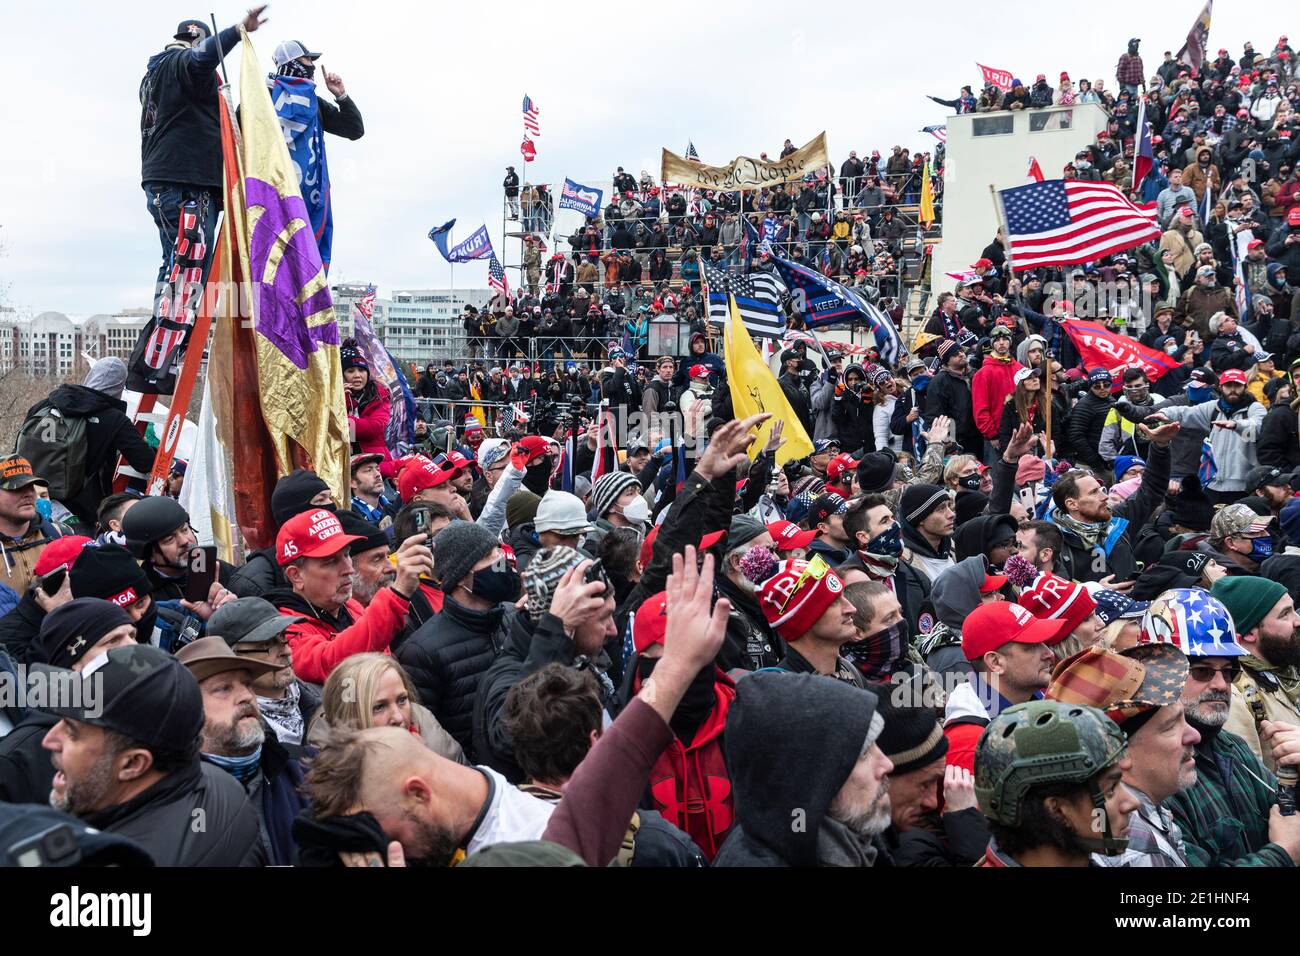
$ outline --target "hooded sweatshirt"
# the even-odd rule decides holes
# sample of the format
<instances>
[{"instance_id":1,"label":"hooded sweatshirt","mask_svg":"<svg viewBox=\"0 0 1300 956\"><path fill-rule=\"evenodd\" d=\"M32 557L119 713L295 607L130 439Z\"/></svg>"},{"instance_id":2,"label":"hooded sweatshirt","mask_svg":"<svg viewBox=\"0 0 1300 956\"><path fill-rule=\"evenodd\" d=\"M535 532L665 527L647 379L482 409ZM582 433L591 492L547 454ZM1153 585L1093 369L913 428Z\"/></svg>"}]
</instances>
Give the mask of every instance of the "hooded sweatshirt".
<instances>
[{"instance_id":1,"label":"hooded sweatshirt","mask_svg":"<svg viewBox=\"0 0 1300 956\"><path fill-rule=\"evenodd\" d=\"M961 626L963 621L980 603L980 587L986 578L986 564L982 553L959 562L934 580L930 599L937 621L915 644L927 664L936 672L961 676L971 673L971 667L961 651ZM927 615L922 614L922 628Z\"/></svg>"},{"instance_id":2,"label":"hooded sweatshirt","mask_svg":"<svg viewBox=\"0 0 1300 956\"><path fill-rule=\"evenodd\" d=\"M997 439L1005 399L1014 392L1014 374L1024 366L1009 355L1001 357L990 351L972 380L972 402L976 425L986 440Z\"/></svg>"},{"instance_id":3,"label":"hooded sweatshirt","mask_svg":"<svg viewBox=\"0 0 1300 956\"><path fill-rule=\"evenodd\" d=\"M762 866L873 865L877 852L872 843L827 816L831 803L856 764L868 740L879 733L875 694L817 675L761 671L740 680L727 724L727 760L735 801L737 822L714 862L715 866Z\"/></svg>"}]
</instances>

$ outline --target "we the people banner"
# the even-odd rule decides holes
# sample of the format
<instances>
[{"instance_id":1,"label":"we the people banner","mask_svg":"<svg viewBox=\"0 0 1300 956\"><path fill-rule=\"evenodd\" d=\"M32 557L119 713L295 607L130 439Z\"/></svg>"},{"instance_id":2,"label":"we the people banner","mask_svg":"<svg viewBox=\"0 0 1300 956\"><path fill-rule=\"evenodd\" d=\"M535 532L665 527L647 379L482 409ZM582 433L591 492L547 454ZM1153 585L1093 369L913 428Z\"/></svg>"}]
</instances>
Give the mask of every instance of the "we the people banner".
<instances>
[{"instance_id":1,"label":"we the people banner","mask_svg":"<svg viewBox=\"0 0 1300 956\"><path fill-rule=\"evenodd\" d=\"M977 62L977 65L982 73L984 83L992 83L1004 92L1009 91L1012 86L1013 74L1008 71L991 68Z\"/></svg>"},{"instance_id":2,"label":"we the people banner","mask_svg":"<svg viewBox=\"0 0 1300 956\"><path fill-rule=\"evenodd\" d=\"M701 188L726 190L755 189L801 179L806 175L831 165L824 131L806 145L777 161L766 161L749 157L738 157L726 166L714 166L695 161L689 161L665 148L662 152L662 179L665 184L677 184Z\"/></svg>"}]
</instances>

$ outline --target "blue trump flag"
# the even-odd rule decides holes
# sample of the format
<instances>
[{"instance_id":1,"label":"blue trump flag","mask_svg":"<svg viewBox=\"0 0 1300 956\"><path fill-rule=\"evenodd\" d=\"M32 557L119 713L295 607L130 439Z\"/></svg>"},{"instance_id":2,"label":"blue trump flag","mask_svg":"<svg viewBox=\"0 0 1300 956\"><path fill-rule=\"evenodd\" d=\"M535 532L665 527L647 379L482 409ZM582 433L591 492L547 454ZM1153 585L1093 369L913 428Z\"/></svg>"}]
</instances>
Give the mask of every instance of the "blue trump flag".
<instances>
[{"instance_id":1,"label":"blue trump flag","mask_svg":"<svg viewBox=\"0 0 1300 956\"><path fill-rule=\"evenodd\" d=\"M325 271L329 269L332 247L332 211L330 183L325 154L324 133L319 120L319 110L315 85L311 79L283 76L268 77L271 98L296 172L301 193Z\"/></svg>"},{"instance_id":2,"label":"blue trump flag","mask_svg":"<svg viewBox=\"0 0 1300 956\"><path fill-rule=\"evenodd\" d=\"M469 238L449 249L448 246L450 231L457 221L453 219L429 232L429 237L435 244L445 260L451 263L460 263L489 258L495 254L485 225L476 230Z\"/></svg>"},{"instance_id":3,"label":"blue trump flag","mask_svg":"<svg viewBox=\"0 0 1300 956\"><path fill-rule=\"evenodd\" d=\"M603 194L602 190L577 183L566 177L556 209L571 209L579 212L589 219L598 216L602 206Z\"/></svg>"},{"instance_id":4,"label":"blue trump flag","mask_svg":"<svg viewBox=\"0 0 1300 956\"><path fill-rule=\"evenodd\" d=\"M782 279L790 290L795 309L802 314L805 324L809 329L860 320L872 330L882 361L892 367L907 353L896 327L890 318L856 291L807 267L773 255L771 259Z\"/></svg>"}]
</instances>

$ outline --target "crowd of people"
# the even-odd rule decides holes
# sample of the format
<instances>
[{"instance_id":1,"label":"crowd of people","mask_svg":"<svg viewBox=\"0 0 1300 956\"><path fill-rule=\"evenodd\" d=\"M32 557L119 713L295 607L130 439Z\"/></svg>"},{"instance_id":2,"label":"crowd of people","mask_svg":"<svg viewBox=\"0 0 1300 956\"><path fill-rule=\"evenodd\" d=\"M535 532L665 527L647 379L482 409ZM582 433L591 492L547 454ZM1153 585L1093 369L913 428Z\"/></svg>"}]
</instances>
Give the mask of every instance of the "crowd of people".
<instances>
[{"instance_id":1,"label":"crowd of people","mask_svg":"<svg viewBox=\"0 0 1300 956\"><path fill-rule=\"evenodd\" d=\"M759 383L733 381L703 326L683 354L644 363L605 329L582 333L595 363L428 365L416 388L430 399L521 406L490 432L475 414L418 422L418 448L399 455L386 445L390 401L357 348L339 350L353 433L347 495L304 467L280 476L268 501L274 538L233 565L211 560L182 505L184 467L158 496L113 489L119 455L139 471L152 451L125 415L126 364L109 358L29 411L14 454L0 462L0 679L28 692L0 695L0 815L19 836L62 826L81 863L207 866L1066 866L1147 867L1292 866L1300 861L1295 785L1300 764L1300 468L1300 317L1288 276L1300 251L1300 201L1272 217L1247 169L1279 169L1214 142L1203 186L1219 191L1232 235L1260 229L1240 262L1209 240L1181 267L1164 241L1066 273L1009 273L996 238L897 363L801 332L776 357L785 412L739 416L737 399ZM1089 366L1058 320L1086 314L1170 357L1169 368ZM1267 123L1248 115L1248 138L1292 140L1296 117L1279 109ZM1296 81L1268 59L1247 71L1252 82ZM1199 220L1201 204L1175 200L1170 218Z\"/></svg>"}]
</instances>

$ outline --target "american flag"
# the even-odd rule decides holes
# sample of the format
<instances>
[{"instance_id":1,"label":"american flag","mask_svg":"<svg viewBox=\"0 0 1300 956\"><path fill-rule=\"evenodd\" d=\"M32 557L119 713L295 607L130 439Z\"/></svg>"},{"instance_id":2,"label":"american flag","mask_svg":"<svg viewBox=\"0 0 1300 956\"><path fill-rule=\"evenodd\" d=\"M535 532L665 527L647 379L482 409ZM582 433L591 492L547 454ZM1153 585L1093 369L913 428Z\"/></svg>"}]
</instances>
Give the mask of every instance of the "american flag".
<instances>
[{"instance_id":1,"label":"american flag","mask_svg":"<svg viewBox=\"0 0 1300 956\"><path fill-rule=\"evenodd\" d=\"M489 262L489 269L488 284L490 288L495 290L504 295L508 294L508 286L503 267L495 255L491 255Z\"/></svg>"},{"instance_id":2,"label":"american flag","mask_svg":"<svg viewBox=\"0 0 1300 956\"><path fill-rule=\"evenodd\" d=\"M357 310L368 320L373 319L374 302L376 297L376 288L372 283L368 288L366 294L361 297L356 303Z\"/></svg>"},{"instance_id":3,"label":"american flag","mask_svg":"<svg viewBox=\"0 0 1300 956\"><path fill-rule=\"evenodd\" d=\"M933 125L922 128L921 131L932 135L941 142L946 143L946 124L941 124L937 125Z\"/></svg>"},{"instance_id":4,"label":"american flag","mask_svg":"<svg viewBox=\"0 0 1300 956\"><path fill-rule=\"evenodd\" d=\"M1057 179L997 191L1009 234L1011 257L1017 270L1046 266L1083 264L1160 238L1161 232L1155 221L1154 205L1142 208L1129 201L1116 186L1103 182L1069 181Z\"/></svg>"},{"instance_id":5,"label":"american flag","mask_svg":"<svg viewBox=\"0 0 1300 956\"><path fill-rule=\"evenodd\" d=\"M685 157L687 161L699 163L701 160L697 151L693 144L693 141L688 141L688 145L686 151Z\"/></svg>"},{"instance_id":6,"label":"american flag","mask_svg":"<svg viewBox=\"0 0 1300 956\"><path fill-rule=\"evenodd\" d=\"M719 325L725 324L728 316L728 295L735 297L738 311L750 335L779 338L787 329L780 309L780 297L785 288L779 278L768 272L757 272L747 276L733 276L702 259L699 264L708 290L710 321Z\"/></svg>"},{"instance_id":7,"label":"american flag","mask_svg":"<svg viewBox=\"0 0 1300 956\"><path fill-rule=\"evenodd\" d=\"M529 96L525 94L522 103L523 122L526 133L535 136L540 136L540 129L538 121L538 109Z\"/></svg>"}]
</instances>

